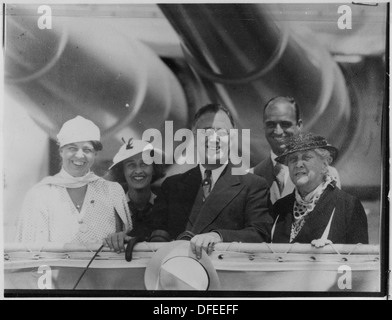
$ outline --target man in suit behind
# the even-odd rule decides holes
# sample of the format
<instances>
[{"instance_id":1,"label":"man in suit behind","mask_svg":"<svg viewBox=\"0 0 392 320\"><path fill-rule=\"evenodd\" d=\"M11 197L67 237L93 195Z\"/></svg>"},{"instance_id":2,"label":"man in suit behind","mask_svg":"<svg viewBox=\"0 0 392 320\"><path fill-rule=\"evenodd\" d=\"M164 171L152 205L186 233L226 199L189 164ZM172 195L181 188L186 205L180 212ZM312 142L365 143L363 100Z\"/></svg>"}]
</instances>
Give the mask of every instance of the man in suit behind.
<instances>
[{"instance_id":1,"label":"man in suit behind","mask_svg":"<svg viewBox=\"0 0 392 320\"><path fill-rule=\"evenodd\" d=\"M290 179L288 167L280 163L276 162L276 158L282 154L286 148L285 143L290 137L298 135L303 130L303 123L300 114L299 106L293 98L287 97L275 97L268 102L264 108L264 124L265 136L271 148L271 152L270 156L262 161L255 167L249 170L249 172L259 176L265 178L270 188L270 196L272 204L294 191L294 185ZM329 174L336 182L338 187L341 187L339 175L337 171L334 167L328 166Z\"/></svg>"},{"instance_id":2,"label":"man in suit behind","mask_svg":"<svg viewBox=\"0 0 392 320\"><path fill-rule=\"evenodd\" d=\"M196 115L192 126L195 134L200 131L206 135L197 138L197 151L200 165L184 173L167 178L162 185L161 192L157 199L152 212L154 228L167 231L172 239L184 239L184 234L190 238L192 251L200 258L203 250L211 253L215 244L221 242L247 242L254 243L270 241L270 232L273 222L269 212L270 205L269 198L269 187L264 179L251 174L241 175L232 175L233 166L230 162L229 156L230 142L230 130L235 128L233 117L226 108L218 104L210 104L200 109Z\"/></svg>"}]
</instances>

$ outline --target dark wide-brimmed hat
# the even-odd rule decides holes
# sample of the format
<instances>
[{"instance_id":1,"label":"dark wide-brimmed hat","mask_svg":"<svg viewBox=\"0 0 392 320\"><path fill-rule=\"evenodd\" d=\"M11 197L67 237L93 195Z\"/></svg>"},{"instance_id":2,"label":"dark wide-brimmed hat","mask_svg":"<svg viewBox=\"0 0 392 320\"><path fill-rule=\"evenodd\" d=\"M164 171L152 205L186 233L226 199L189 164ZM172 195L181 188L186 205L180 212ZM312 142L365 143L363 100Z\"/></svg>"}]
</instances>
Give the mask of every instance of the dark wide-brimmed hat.
<instances>
[{"instance_id":1,"label":"dark wide-brimmed hat","mask_svg":"<svg viewBox=\"0 0 392 320\"><path fill-rule=\"evenodd\" d=\"M276 161L283 164L287 164L287 156L294 153L304 151L316 149L324 149L330 152L331 158L332 156L333 161L336 160L338 153L338 149L329 144L325 138L321 136L310 133L300 133L300 134L292 137L287 141L286 145L286 149L283 154L276 158Z\"/></svg>"}]
</instances>

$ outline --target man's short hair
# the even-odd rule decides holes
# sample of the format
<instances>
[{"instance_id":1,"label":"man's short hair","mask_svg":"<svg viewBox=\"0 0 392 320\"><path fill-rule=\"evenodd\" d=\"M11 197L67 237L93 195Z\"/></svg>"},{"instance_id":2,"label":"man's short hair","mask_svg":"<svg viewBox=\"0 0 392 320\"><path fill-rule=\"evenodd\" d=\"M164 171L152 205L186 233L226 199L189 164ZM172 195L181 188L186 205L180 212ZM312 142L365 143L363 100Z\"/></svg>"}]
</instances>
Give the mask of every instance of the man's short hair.
<instances>
[{"instance_id":1,"label":"man's short hair","mask_svg":"<svg viewBox=\"0 0 392 320\"><path fill-rule=\"evenodd\" d=\"M234 119L229 110L224 106L220 104L214 103L213 103L205 106L204 106L198 110L194 117L192 124L192 128L196 128L195 127L199 119L205 114L211 113L215 114L221 111L225 113L228 116L233 127L235 127L235 124Z\"/></svg>"},{"instance_id":2,"label":"man's short hair","mask_svg":"<svg viewBox=\"0 0 392 320\"><path fill-rule=\"evenodd\" d=\"M277 96L268 101L266 105L264 107L264 115L266 110L266 109L275 102L279 100L288 102L289 103L293 105L295 109L296 118L297 124L301 118L300 115L300 110L299 106L295 100L294 98L290 97Z\"/></svg>"}]
</instances>

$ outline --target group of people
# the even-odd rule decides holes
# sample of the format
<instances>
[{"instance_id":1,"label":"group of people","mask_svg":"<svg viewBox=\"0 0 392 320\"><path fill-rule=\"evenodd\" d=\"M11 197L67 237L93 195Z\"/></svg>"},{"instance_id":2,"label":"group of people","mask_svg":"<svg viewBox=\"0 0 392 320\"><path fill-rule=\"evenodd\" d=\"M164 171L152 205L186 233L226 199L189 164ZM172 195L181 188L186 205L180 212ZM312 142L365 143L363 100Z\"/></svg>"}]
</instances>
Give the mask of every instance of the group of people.
<instances>
[{"instance_id":1,"label":"group of people","mask_svg":"<svg viewBox=\"0 0 392 320\"><path fill-rule=\"evenodd\" d=\"M331 166L339 151L327 142L324 137L304 132L299 107L293 98L277 97L267 103L262 114L266 138L271 148L271 155L244 175L232 175L233 164L224 155L230 146L230 130L235 128L235 122L228 109L219 104L210 104L199 109L194 118L192 131L205 130L206 134L202 143L197 144L198 152L205 160L189 171L166 178L159 189L153 191L152 184L165 176L165 164L145 163L144 153L164 152L143 141L134 139L126 140L114 158L113 163L105 177L98 177L90 170L98 153L102 148L99 129L93 122L79 116L65 123L57 136L62 164L59 174L45 178L29 191L24 201L17 236L19 242L102 242L116 252L124 251L126 243L135 239L142 241L158 241L189 240L193 251L199 259L204 252L211 254L216 243L223 242L259 243L263 242L286 243L311 243L316 246L323 246L329 243L351 244L368 243L368 231L365 211L360 201L340 189L340 179L337 170Z\"/></svg>"}]
</instances>

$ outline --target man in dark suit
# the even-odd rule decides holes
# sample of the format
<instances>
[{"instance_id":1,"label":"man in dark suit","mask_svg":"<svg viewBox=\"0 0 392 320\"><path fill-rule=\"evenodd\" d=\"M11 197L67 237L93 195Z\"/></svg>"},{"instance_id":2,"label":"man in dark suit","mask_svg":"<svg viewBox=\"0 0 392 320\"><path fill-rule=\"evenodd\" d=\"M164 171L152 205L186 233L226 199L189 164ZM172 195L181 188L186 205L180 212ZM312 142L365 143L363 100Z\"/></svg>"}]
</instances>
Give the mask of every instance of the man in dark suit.
<instances>
[{"instance_id":1,"label":"man in dark suit","mask_svg":"<svg viewBox=\"0 0 392 320\"><path fill-rule=\"evenodd\" d=\"M161 193L156 200L152 213L154 228L166 231L172 239L183 239L187 237L191 242L192 251L200 258L203 250L211 253L215 244L221 242L263 242L270 241L270 232L273 221L269 214L269 187L264 179L251 174L241 175L232 175L233 167L229 160L230 140L230 130L235 128L232 116L226 108L218 104L210 104L200 109L195 116L193 130L195 134L201 132L206 135L197 135L197 145L198 157L201 164L187 172L167 178L162 185Z\"/></svg>"},{"instance_id":2,"label":"man in dark suit","mask_svg":"<svg viewBox=\"0 0 392 320\"><path fill-rule=\"evenodd\" d=\"M275 97L268 102L264 108L264 124L265 136L271 148L271 155L265 159L255 167L249 170L249 172L259 176L265 178L270 188L270 197L273 204L278 200L293 192L294 186L289 176L289 172L287 166L277 163L275 159L285 151L285 143L290 137L298 135L303 130L303 123L300 116L299 106L293 98L287 97ZM333 167L329 166L329 173L335 180L339 188L340 186L340 179L337 170Z\"/></svg>"}]
</instances>

